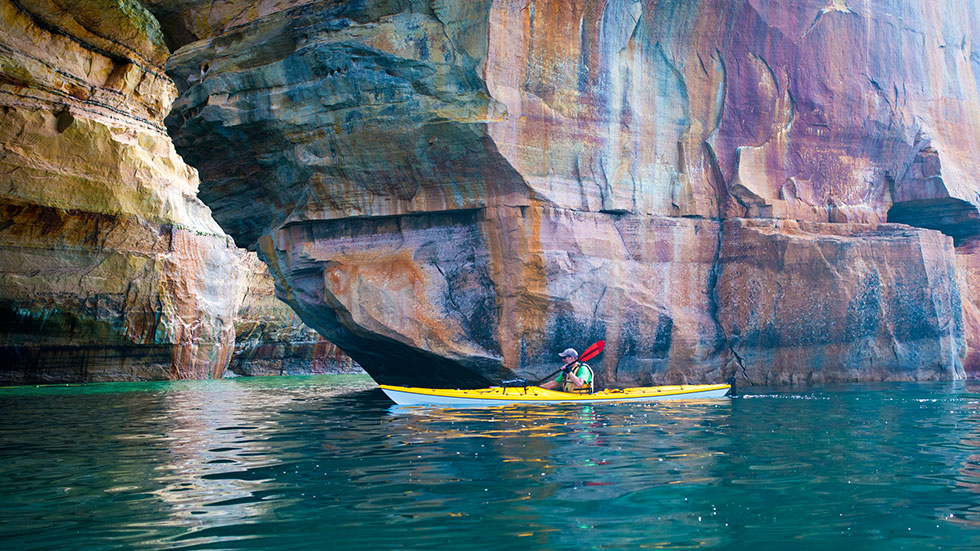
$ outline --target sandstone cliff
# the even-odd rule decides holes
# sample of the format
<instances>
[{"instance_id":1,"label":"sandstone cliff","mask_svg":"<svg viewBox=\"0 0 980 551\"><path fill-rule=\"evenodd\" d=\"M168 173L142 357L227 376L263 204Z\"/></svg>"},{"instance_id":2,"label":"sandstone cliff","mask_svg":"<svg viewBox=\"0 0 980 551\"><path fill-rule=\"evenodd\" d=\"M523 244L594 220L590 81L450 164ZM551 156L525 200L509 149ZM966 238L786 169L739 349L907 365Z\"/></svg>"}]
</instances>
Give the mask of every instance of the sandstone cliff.
<instances>
[{"instance_id":1,"label":"sandstone cliff","mask_svg":"<svg viewBox=\"0 0 980 551\"><path fill-rule=\"evenodd\" d=\"M219 377L233 356L244 362L248 347L277 338L279 321L298 334L305 331L300 322L273 319L240 335L236 354L236 317L252 314L243 307L244 298L273 291L265 269L247 257L212 219L209 209L197 199L198 175L176 153L162 123L177 92L162 68L170 53L156 19L137 2L104 0L81 2L0 0L0 219L0 384ZM317 355L307 354L308 359L336 357L322 344ZM277 311L271 303L261 311Z\"/></svg>"},{"instance_id":2,"label":"sandstone cliff","mask_svg":"<svg viewBox=\"0 0 980 551\"><path fill-rule=\"evenodd\" d=\"M0 10L4 31L0 37L0 170L4 175L0 199L0 288L2 351L0 378L3 382L84 381L206 377L220 375L232 352L238 286L235 270L242 254L210 216L207 208L196 198L198 175L177 156L161 122L177 92L161 67L169 55L155 18L135 2L89 2L84 5L46 0L27 3L2 0Z\"/></svg>"},{"instance_id":3,"label":"sandstone cliff","mask_svg":"<svg viewBox=\"0 0 980 551\"><path fill-rule=\"evenodd\" d=\"M166 123L179 152L202 174L200 196L237 244L259 251L289 304L310 324L353 356L379 381L477 386L517 371L528 375L548 372L558 350L604 338L610 343L598 369L602 383L720 379L736 371L754 382L826 380L956 378L979 368L973 243L978 236L980 195L972 177L980 149L978 3L974 0L911 3L898 0L611 0L267 1L246 3L186 1L176 5L150 1L176 51L166 66L181 92Z\"/></svg>"},{"instance_id":4,"label":"sandstone cliff","mask_svg":"<svg viewBox=\"0 0 980 551\"><path fill-rule=\"evenodd\" d=\"M356 357L379 381L478 386L505 376L549 372L557 350L605 338L609 344L597 370L604 384L716 380L735 372L751 382L947 378L980 371L977 188L970 179L978 153L977 7L973 0L910 4L896 0L514 1L465 0L262 1L0 0L0 109L0 169L0 304L3 382L218 376L230 360L237 371L290 372L299 362L345 368L349 362L301 324L300 317ZM275 302L265 273L228 240L258 251L298 318ZM175 152L161 123L179 89L180 96L166 122L183 158L201 171L202 182Z\"/></svg>"},{"instance_id":5,"label":"sandstone cliff","mask_svg":"<svg viewBox=\"0 0 980 551\"><path fill-rule=\"evenodd\" d=\"M228 370L234 374L244 376L293 375L362 372L359 366L333 344L327 341L314 330L304 324L297 314L275 296L274 283L265 265L259 261L254 253L247 253L240 271L240 276L244 281L244 292L235 320L235 348Z\"/></svg>"}]
</instances>

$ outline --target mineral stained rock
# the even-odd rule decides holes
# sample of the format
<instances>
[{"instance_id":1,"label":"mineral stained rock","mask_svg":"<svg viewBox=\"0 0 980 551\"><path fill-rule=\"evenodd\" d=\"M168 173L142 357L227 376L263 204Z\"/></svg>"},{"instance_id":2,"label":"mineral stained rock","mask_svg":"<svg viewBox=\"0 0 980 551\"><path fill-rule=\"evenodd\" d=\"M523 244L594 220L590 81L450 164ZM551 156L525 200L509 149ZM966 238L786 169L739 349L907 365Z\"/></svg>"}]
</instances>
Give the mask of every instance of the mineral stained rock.
<instances>
[{"instance_id":1,"label":"mineral stained rock","mask_svg":"<svg viewBox=\"0 0 980 551\"><path fill-rule=\"evenodd\" d=\"M218 377L229 364L239 374L300 374L358 370L349 357L321 338L273 295L273 284L265 266L233 244L197 197L198 175L176 153L162 124L177 91L161 68L169 55L158 21L136 2L101 0L78 2L51 0L24 2L1 0L0 9L0 110L0 308L0 384Z\"/></svg>"},{"instance_id":2,"label":"mineral stained rock","mask_svg":"<svg viewBox=\"0 0 980 551\"><path fill-rule=\"evenodd\" d=\"M169 55L154 17L134 2L41 0L29 2L0 1L0 229L0 384L220 377L234 350L234 321L241 294L238 272L243 253L212 219L208 210L196 197L198 176L176 153L161 122L177 92L161 67Z\"/></svg>"},{"instance_id":3,"label":"mineral stained rock","mask_svg":"<svg viewBox=\"0 0 980 551\"><path fill-rule=\"evenodd\" d=\"M235 350L227 369L232 373L241 376L300 375L335 373L364 373L351 358L304 323L294 311L274 296L274 284L266 266L251 252L244 257L239 273L243 281L243 294L235 320Z\"/></svg>"},{"instance_id":4,"label":"mineral stained rock","mask_svg":"<svg viewBox=\"0 0 980 551\"><path fill-rule=\"evenodd\" d=\"M206 2L151 3L176 51L166 66L181 92L165 122L178 150L201 174L200 196L237 244L258 251L275 278L279 294L313 327L346 350L381 383L481 385L513 373L541 375L554 365L556 351L604 338L610 343L596 371L604 384L717 380L736 371L754 381L957 378L978 344L975 299L971 247L980 232L977 188L972 178L980 149L979 50L976 0L814 0L404 1L215 3L221 9L198 16Z\"/></svg>"},{"instance_id":5,"label":"mineral stained rock","mask_svg":"<svg viewBox=\"0 0 980 551\"><path fill-rule=\"evenodd\" d=\"M725 239L719 260L720 270L716 289L719 303L725 305L717 314L743 376L752 383L805 382L902 378L915 380L929 378L956 368L964 348L957 266L951 238L941 234L894 224L821 224L783 220L754 220L734 219L725 222Z\"/></svg>"}]
</instances>

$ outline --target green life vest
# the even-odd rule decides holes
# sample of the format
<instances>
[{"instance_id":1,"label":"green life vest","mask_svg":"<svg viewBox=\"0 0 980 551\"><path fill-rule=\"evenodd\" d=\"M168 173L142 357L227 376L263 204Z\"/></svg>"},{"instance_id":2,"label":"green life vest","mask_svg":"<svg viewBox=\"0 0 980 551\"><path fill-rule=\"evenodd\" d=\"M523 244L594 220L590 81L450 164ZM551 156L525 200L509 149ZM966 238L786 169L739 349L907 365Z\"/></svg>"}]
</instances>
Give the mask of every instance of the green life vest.
<instances>
[{"instance_id":1,"label":"green life vest","mask_svg":"<svg viewBox=\"0 0 980 551\"><path fill-rule=\"evenodd\" d=\"M557 377L557 382L561 383L562 391L566 392L585 393L590 393L594 392L594 386L593 382L594 376L592 369L589 365L581 362L576 362L578 366L575 371L575 375L585 382L585 386L579 387L575 386L570 379L567 381L563 373Z\"/></svg>"}]
</instances>

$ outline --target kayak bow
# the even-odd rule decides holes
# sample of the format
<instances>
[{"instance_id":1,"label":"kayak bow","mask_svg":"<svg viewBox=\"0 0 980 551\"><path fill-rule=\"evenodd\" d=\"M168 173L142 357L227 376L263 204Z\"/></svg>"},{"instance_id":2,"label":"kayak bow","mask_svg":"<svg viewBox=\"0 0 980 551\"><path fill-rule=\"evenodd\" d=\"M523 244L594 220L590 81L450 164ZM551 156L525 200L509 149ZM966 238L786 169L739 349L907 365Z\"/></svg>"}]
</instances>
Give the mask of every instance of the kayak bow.
<instances>
[{"instance_id":1,"label":"kayak bow","mask_svg":"<svg viewBox=\"0 0 980 551\"><path fill-rule=\"evenodd\" d=\"M521 404L586 403L613 402L644 402L674 399L722 398L732 389L730 384L716 384L714 385L684 385L628 388L602 391L589 394L569 393L546 389L537 386L517 387L494 387L470 390L452 389L437 389L380 385L385 394L398 405L477 406L487 406Z\"/></svg>"}]
</instances>

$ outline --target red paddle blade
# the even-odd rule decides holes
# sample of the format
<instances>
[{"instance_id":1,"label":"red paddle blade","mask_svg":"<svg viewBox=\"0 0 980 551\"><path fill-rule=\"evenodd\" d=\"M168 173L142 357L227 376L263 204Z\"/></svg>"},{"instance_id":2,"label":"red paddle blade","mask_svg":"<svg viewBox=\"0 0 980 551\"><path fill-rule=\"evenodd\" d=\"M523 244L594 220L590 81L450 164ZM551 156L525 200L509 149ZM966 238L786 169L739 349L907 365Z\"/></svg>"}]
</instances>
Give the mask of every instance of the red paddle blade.
<instances>
[{"instance_id":1,"label":"red paddle blade","mask_svg":"<svg viewBox=\"0 0 980 551\"><path fill-rule=\"evenodd\" d=\"M587 348L580 355L578 359L580 361L586 361L593 358L602 352L605 344L605 340L600 340Z\"/></svg>"}]
</instances>

